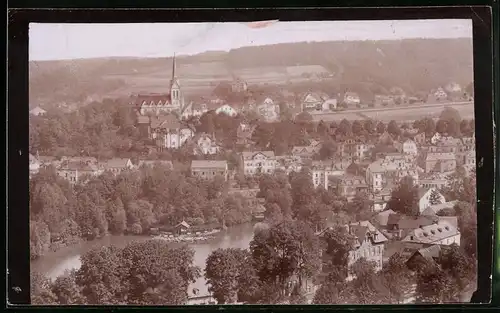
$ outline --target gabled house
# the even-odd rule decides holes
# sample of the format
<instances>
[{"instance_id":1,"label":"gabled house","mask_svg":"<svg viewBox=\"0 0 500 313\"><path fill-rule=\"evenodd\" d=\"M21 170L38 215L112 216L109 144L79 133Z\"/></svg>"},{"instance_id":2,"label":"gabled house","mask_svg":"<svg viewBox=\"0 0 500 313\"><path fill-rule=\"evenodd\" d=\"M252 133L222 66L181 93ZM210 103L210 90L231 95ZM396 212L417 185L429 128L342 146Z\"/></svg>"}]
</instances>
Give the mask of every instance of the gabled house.
<instances>
[{"instance_id":1,"label":"gabled house","mask_svg":"<svg viewBox=\"0 0 500 313\"><path fill-rule=\"evenodd\" d=\"M399 240L406 237L410 232L417 228L434 224L438 222L438 218L435 216L423 216L421 215L416 217L412 216L407 216L397 213L395 214L389 214L387 222L387 232L393 236L394 238Z\"/></svg>"},{"instance_id":2,"label":"gabled house","mask_svg":"<svg viewBox=\"0 0 500 313\"><path fill-rule=\"evenodd\" d=\"M194 177L205 179L212 179L218 176L222 176L226 181L228 178L228 166L227 161L213 160L193 160L191 164L191 172Z\"/></svg>"},{"instance_id":3,"label":"gabled house","mask_svg":"<svg viewBox=\"0 0 500 313\"><path fill-rule=\"evenodd\" d=\"M127 158L113 158L104 163L103 168L107 171L109 171L116 175L120 174L123 171L133 169L133 165L131 160Z\"/></svg>"},{"instance_id":4,"label":"gabled house","mask_svg":"<svg viewBox=\"0 0 500 313\"><path fill-rule=\"evenodd\" d=\"M232 92L238 93L242 92L246 92L248 90L248 86L247 82L242 79L238 77L236 77L231 83L231 88Z\"/></svg>"},{"instance_id":5,"label":"gabled house","mask_svg":"<svg viewBox=\"0 0 500 313\"><path fill-rule=\"evenodd\" d=\"M241 153L241 162L243 169L243 173L250 176L263 173L269 174L274 173L277 166L276 157L273 151L246 151Z\"/></svg>"},{"instance_id":6,"label":"gabled house","mask_svg":"<svg viewBox=\"0 0 500 313\"><path fill-rule=\"evenodd\" d=\"M446 200L445 198L437 189L433 188L425 189L427 188L419 188L418 191L418 200L419 212L421 213L426 209L433 204L432 201L431 196L433 192L437 195L437 199L435 200L439 203L443 203L447 201Z\"/></svg>"},{"instance_id":7,"label":"gabled house","mask_svg":"<svg viewBox=\"0 0 500 313\"><path fill-rule=\"evenodd\" d=\"M403 241L429 244L450 245L455 244L460 245L460 241L461 237L460 231L455 227L446 222L441 222L433 224L416 228L409 232L402 240Z\"/></svg>"},{"instance_id":8,"label":"gabled house","mask_svg":"<svg viewBox=\"0 0 500 313\"><path fill-rule=\"evenodd\" d=\"M29 111L30 115L37 116L42 116L46 115L47 112L43 109L40 107L38 106Z\"/></svg>"},{"instance_id":9,"label":"gabled house","mask_svg":"<svg viewBox=\"0 0 500 313\"><path fill-rule=\"evenodd\" d=\"M345 174L342 176L337 177L338 182L336 188L339 195L343 197L346 197L348 201L352 200L356 195L357 193L369 190L365 180L362 176L357 176L349 174Z\"/></svg>"},{"instance_id":10,"label":"gabled house","mask_svg":"<svg viewBox=\"0 0 500 313\"><path fill-rule=\"evenodd\" d=\"M436 90L435 90L429 95L428 100L427 102L431 103L436 102L440 102L445 101L448 99L448 95L442 87L440 87Z\"/></svg>"},{"instance_id":11,"label":"gabled house","mask_svg":"<svg viewBox=\"0 0 500 313\"><path fill-rule=\"evenodd\" d=\"M76 159L67 159L61 162L61 163L57 170L57 174L62 177L68 180L71 184L75 184L82 181L83 178L88 177L100 175L103 171L95 162L81 160Z\"/></svg>"},{"instance_id":12,"label":"gabled house","mask_svg":"<svg viewBox=\"0 0 500 313\"><path fill-rule=\"evenodd\" d=\"M279 104L275 103L271 98L268 97L263 100L261 104L257 106L257 113L267 122L271 122L278 121L280 117L280 108Z\"/></svg>"},{"instance_id":13,"label":"gabled house","mask_svg":"<svg viewBox=\"0 0 500 313\"><path fill-rule=\"evenodd\" d=\"M349 92L345 92L344 95L343 101L345 105L350 106L355 106L359 105L361 101L359 96L357 93L348 91Z\"/></svg>"},{"instance_id":14,"label":"gabled house","mask_svg":"<svg viewBox=\"0 0 500 313\"><path fill-rule=\"evenodd\" d=\"M332 183L331 177L338 177L344 175L346 170L350 164L350 162L342 161L338 162L332 161L329 162L325 161L313 161L311 168L311 174L314 187L317 188L320 186L327 190L331 187L335 187L337 183L337 179Z\"/></svg>"},{"instance_id":15,"label":"gabled house","mask_svg":"<svg viewBox=\"0 0 500 313\"><path fill-rule=\"evenodd\" d=\"M329 99L328 95L324 93L316 92L310 92L305 94L302 98L301 104L302 112L322 111L323 109L323 103Z\"/></svg>"},{"instance_id":16,"label":"gabled house","mask_svg":"<svg viewBox=\"0 0 500 313\"><path fill-rule=\"evenodd\" d=\"M431 205L433 204L430 205L420 213L421 215L436 216L440 212L446 209L453 209L458 202L459 201L448 201L450 202L445 202L437 204Z\"/></svg>"}]
</instances>

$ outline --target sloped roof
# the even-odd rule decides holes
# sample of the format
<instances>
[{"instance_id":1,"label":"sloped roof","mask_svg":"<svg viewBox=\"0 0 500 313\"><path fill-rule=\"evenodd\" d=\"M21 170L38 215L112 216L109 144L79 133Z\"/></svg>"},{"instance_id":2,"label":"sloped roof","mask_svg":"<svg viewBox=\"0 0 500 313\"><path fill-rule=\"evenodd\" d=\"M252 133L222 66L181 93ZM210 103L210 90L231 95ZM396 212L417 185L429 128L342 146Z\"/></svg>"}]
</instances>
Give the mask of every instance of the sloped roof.
<instances>
[{"instance_id":1,"label":"sloped roof","mask_svg":"<svg viewBox=\"0 0 500 313\"><path fill-rule=\"evenodd\" d=\"M376 238L371 237L373 238L371 239L376 243L380 243L384 242L388 240L375 226L368 221L360 221L358 222L349 224L347 227L348 231L350 229L353 231L350 233L356 236L358 240L362 241L365 237L367 232L375 233L377 234Z\"/></svg>"},{"instance_id":2,"label":"sloped roof","mask_svg":"<svg viewBox=\"0 0 500 313\"><path fill-rule=\"evenodd\" d=\"M433 161L450 160L454 160L455 158L455 154L453 153L427 153L426 160L427 161Z\"/></svg>"},{"instance_id":3,"label":"sloped roof","mask_svg":"<svg viewBox=\"0 0 500 313\"><path fill-rule=\"evenodd\" d=\"M80 171L88 171L92 172L100 170L99 169L97 165L92 163L88 163L80 161L65 161L60 165L59 170Z\"/></svg>"},{"instance_id":4,"label":"sloped roof","mask_svg":"<svg viewBox=\"0 0 500 313\"><path fill-rule=\"evenodd\" d=\"M262 154L268 158L274 158L275 156L275 155L274 151L243 151L242 154L243 158L247 160L249 159L253 159L256 155L261 154Z\"/></svg>"},{"instance_id":5,"label":"sloped roof","mask_svg":"<svg viewBox=\"0 0 500 313\"><path fill-rule=\"evenodd\" d=\"M389 217L391 214L395 214L395 212L393 210L389 209L390 210L386 210L379 213L374 217L377 222L380 226L387 226Z\"/></svg>"},{"instance_id":6,"label":"sloped roof","mask_svg":"<svg viewBox=\"0 0 500 313\"><path fill-rule=\"evenodd\" d=\"M38 106L36 107L31 110L30 111L31 114L43 114L47 112L39 106Z\"/></svg>"},{"instance_id":7,"label":"sloped roof","mask_svg":"<svg viewBox=\"0 0 500 313\"><path fill-rule=\"evenodd\" d=\"M458 217L456 216L438 216L438 223L448 223L456 228L458 228Z\"/></svg>"},{"instance_id":8,"label":"sloped roof","mask_svg":"<svg viewBox=\"0 0 500 313\"><path fill-rule=\"evenodd\" d=\"M193 160L191 164L191 168L217 168L226 169L227 167L227 161L215 160Z\"/></svg>"},{"instance_id":9,"label":"sloped roof","mask_svg":"<svg viewBox=\"0 0 500 313\"><path fill-rule=\"evenodd\" d=\"M172 161L168 160L140 160L138 165L141 166L145 165L146 166L153 166L157 164L159 164L167 166L171 168L173 168L173 164Z\"/></svg>"},{"instance_id":10,"label":"sloped roof","mask_svg":"<svg viewBox=\"0 0 500 313\"><path fill-rule=\"evenodd\" d=\"M181 226L186 227L184 228L189 228L191 227L188 223L183 220L183 221L176 225L175 228L177 228Z\"/></svg>"},{"instance_id":11,"label":"sloped roof","mask_svg":"<svg viewBox=\"0 0 500 313\"><path fill-rule=\"evenodd\" d=\"M453 201L451 201L433 205L431 205L422 212L421 215L435 215L441 211L448 208L452 208L459 202L455 200Z\"/></svg>"},{"instance_id":12,"label":"sloped roof","mask_svg":"<svg viewBox=\"0 0 500 313\"><path fill-rule=\"evenodd\" d=\"M136 96L135 101L136 105L142 105L145 101L148 106L152 101L155 105L161 101L163 103L169 103L171 99L171 95L168 93L162 93L164 94L156 93L152 93L150 94L140 94Z\"/></svg>"},{"instance_id":13,"label":"sloped roof","mask_svg":"<svg viewBox=\"0 0 500 313\"><path fill-rule=\"evenodd\" d=\"M172 114L168 114L164 115L161 115L157 117L152 118L151 121L151 128L175 129L179 129L181 126L179 119L174 115Z\"/></svg>"},{"instance_id":14,"label":"sloped roof","mask_svg":"<svg viewBox=\"0 0 500 313\"><path fill-rule=\"evenodd\" d=\"M416 228L407 235L402 241L407 241L427 243L431 243L436 242L441 240L455 235L459 233L458 229L449 223L444 221L440 222L441 223Z\"/></svg>"},{"instance_id":15,"label":"sloped roof","mask_svg":"<svg viewBox=\"0 0 500 313\"><path fill-rule=\"evenodd\" d=\"M127 167L127 163L131 160L127 158L114 158L109 160L105 163L105 167L108 168L125 168Z\"/></svg>"}]
</instances>

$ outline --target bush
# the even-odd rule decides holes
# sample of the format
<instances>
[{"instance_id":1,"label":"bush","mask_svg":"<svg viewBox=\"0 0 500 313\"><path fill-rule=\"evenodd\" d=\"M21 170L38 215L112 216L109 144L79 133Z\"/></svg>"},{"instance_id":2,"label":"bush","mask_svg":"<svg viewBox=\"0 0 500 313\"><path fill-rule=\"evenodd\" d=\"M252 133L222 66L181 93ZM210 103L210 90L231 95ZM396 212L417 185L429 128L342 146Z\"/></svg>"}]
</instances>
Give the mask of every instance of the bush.
<instances>
[{"instance_id":1,"label":"bush","mask_svg":"<svg viewBox=\"0 0 500 313\"><path fill-rule=\"evenodd\" d=\"M143 230L142 231L142 226L138 223L134 223L130 228L130 232L133 234L138 235L142 234Z\"/></svg>"}]
</instances>

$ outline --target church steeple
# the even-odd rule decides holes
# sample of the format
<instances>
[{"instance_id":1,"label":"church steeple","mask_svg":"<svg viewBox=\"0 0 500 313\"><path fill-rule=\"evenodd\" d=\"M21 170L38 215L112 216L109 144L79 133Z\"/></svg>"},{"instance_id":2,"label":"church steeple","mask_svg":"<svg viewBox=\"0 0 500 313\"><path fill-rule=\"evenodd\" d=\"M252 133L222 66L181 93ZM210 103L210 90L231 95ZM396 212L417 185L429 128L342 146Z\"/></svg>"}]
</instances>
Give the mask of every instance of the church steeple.
<instances>
[{"instance_id":1,"label":"church steeple","mask_svg":"<svg viewBox=\"0 0 500 313\"><path fill-rule=\"evenodd\" d=\"M172 67L172 75L171 79L172 83L174 83L176 79L176 61L175 52L173 56Z\"/></svg>"}]
</instances>

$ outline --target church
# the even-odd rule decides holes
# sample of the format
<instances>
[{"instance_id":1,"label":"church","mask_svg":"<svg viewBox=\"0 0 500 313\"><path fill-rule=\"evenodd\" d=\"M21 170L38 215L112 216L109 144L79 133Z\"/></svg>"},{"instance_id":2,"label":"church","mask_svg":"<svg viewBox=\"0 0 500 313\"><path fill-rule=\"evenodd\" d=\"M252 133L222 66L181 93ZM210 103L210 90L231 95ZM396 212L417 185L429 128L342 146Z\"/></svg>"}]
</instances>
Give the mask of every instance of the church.
<instances>
[{"instance_id":1,"label":"church","mask_svg":"<svg viewBox=\"0 0 500 313\"><path fill-rule=\"evenodd\" d=\"M184 107L184 98L179 81L176 75L176 65L175 54L172 63L172 74L169 89L169 93L161 94L138 94L135 100L135 104L139 111L140 115L156 115L172 113L177 114L179 117Z\"/></svg>"}]
</instances>

